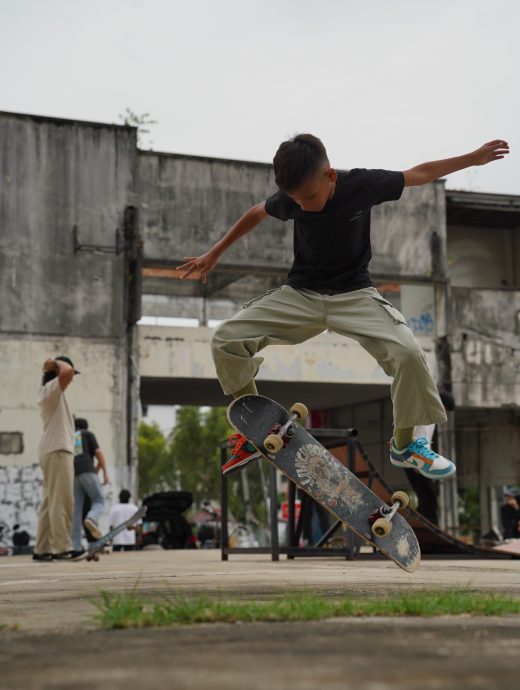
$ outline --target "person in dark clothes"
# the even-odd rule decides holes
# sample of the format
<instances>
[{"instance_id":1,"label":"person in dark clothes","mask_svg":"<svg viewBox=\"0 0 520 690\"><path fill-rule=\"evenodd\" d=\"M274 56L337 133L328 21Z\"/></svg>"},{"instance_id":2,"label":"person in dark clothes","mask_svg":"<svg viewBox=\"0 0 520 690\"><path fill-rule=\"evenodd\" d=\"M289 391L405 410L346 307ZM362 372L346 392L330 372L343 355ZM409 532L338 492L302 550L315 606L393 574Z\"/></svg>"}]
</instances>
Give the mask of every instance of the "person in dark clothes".
<instances>
[{"instance_id":1,"label":"person in dark clothes","mask_svg":"<svg viewBox=\"0 0 520 690\"><path fill-rule=\"evenodd\" d=\"M81 530L82 524L96 540L103 536L98 524L105 505L102 486L97 474L99 470L103 473L103 485L109 484L109 481L105 458L94 434L88 430L88 423L86 419L75 418L75 446L74 469L75 473L74 486L74 510L72 536L73 548L74 553L78 555L83 551L81 540ZM86 496L90 499L91 505L89 510L85 517L83 512ZM98 460L96 468L94 458Z\"/></svg>"},{"instance_id":2,"label":"person in dark clothes","mask_svg":"<svg viewBox=\"0 0 520 690\"><path fill-rule=\"evenodd\" d=\"M505 491L505 501L500 510L502 527L503 529L503 539L520 539L520 506L519 502L520 490L514 487Z\"/></svg>"}]
</instances>

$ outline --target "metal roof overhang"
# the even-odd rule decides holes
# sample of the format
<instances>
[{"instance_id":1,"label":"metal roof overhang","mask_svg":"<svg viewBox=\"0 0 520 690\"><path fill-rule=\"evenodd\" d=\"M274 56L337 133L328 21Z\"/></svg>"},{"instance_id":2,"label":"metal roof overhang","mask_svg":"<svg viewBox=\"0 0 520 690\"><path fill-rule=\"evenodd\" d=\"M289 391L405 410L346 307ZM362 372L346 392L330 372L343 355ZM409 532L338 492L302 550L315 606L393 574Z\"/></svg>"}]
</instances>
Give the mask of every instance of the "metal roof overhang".
<instances>
[{"instance_id":1,"label":"metal roof overhang","mask_svg":"<svg viewBox=\"0 0 520 690\"><path fill-rule=\"evenodd\" d=\"M520 227L520 195L484 193L466 191L446 190L447 225L463 225L470 226L511 228Z\"/></svg>"}]
</instances>

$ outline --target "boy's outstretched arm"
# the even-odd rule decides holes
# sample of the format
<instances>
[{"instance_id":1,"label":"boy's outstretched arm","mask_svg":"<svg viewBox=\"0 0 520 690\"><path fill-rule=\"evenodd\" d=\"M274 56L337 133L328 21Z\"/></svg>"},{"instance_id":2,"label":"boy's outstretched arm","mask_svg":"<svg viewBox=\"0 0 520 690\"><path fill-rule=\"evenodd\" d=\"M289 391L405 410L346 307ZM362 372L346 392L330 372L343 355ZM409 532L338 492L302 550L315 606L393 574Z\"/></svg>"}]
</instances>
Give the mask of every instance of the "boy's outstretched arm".
<instances>
[{"instance_id":1,"label":"boy's outstretched arm","mask_svg":"<svg viewBox=\"0 0 520 690\"><path fill-rule=\"evenodd\" d=\"M204 284L206 283L206 276L214 267L217 263L221 255L236 241L255 227L269 215L265 210L265 202L261 202L248 210L230 229L209 251L198 257L184 257L187 261L176 269L184 272L180 278L187 278L194 270L198 272Z\"/></svg>"},{"instance_id":2,"label":"boy's outstretched arm","mask_svg":"<svg viewBox=\"0 0 520 690\"><path fill-rule=\"evenodd\" d=\"M404 186L416 186L426 184L451 173L476 165L483 165L492 161L501 159L509 153L509 144L503 140L494 140L485 144L473 152L457 157L436 161L428 162L418 165L408 170L404 171Z\"/></svg>"}]
</instances>

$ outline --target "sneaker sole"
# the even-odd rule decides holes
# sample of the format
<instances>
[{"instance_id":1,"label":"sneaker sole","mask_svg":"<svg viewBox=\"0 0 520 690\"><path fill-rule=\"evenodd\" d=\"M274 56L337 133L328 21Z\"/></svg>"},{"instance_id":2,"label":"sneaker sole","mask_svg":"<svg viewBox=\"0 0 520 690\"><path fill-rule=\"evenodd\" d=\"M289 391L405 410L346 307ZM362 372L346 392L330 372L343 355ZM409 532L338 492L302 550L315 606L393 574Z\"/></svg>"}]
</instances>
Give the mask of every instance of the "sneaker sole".
<instances>
[{"instance_id":1,"label":"sneaker sole","mask_svg":"<svg viewBox=\"0 0 520 690\"><path fill-rule=\"evenodd\" d=\"M396 460L390 456L390 461L393 466L403 469L409 469L416 470L423 476L429 479L434 480L441 480L453 476L456 472L456 466L452 464L448 470L442 474L434 474L430 472L426 472L422 471L422 468L417 465L413 465L410 463L405 462Z\"/></svg>"},{"instance_id":2,"label":"sneaker sole","mask_svg":"<svg viewBox=\"0 0 520 690\"><path fill-rule=\"evenodd\" d=\"M442 480L448 478L456 473L456 467L454 466L442 474L435 474L422 472L421 469L418 469L419 473L423 476L429 479L434 480Z\"/></svg>"},{"instance_id":3,"label":"sneaker sole","mask_svg":"<svg viewBox=\"0 0 520 690\"><path fill-rule=\"evenodd\" d=\"M257 452L240 461L236 463L231 467L226 470L223 470L222 473L223 476L228 476L233 474L241 470L245 467L250 463L262 457L261 453L257 451Z\"/></svg>"}]
</instances>

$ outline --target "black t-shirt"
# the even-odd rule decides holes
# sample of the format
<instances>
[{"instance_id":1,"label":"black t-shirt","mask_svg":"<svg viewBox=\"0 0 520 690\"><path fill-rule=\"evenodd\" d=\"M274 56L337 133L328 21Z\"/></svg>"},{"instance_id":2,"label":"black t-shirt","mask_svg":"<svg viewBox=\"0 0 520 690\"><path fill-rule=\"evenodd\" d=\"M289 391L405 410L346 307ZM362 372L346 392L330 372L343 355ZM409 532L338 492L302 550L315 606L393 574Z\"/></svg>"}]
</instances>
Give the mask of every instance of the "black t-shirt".
<instances>
[{"instance_id":1,"label":"black t-shirt","mask_svg":"<svg viewBox=\"0 0 520 690\"><path fill-rule=\"evenodd\" d=\"M265 209L268 214L281 220L294 219L294 262L290 269L287 284L295 288L306 288L319 291L346 292L372 286L367 265L372 257L370 238L370 207L387 201L400 199L404 185L404 176L402 172L374 169L353 169L347 172L339 171L334 195L320 212L306 212L284 192L280 190L266 200Z\"/></svg>"},{"instance_id":2,"label":"black t-shirt","mask_svg":"<svg viewBox=\"0 0 520 690\"><path fill-rule=\"evenodd\" d=\"M75 476L85 473L96 473L94 462L94 455L99 447L95 436L91 431L84 430L75 432L75 453L74 462Z\"/></svg>"}]
</instances>

